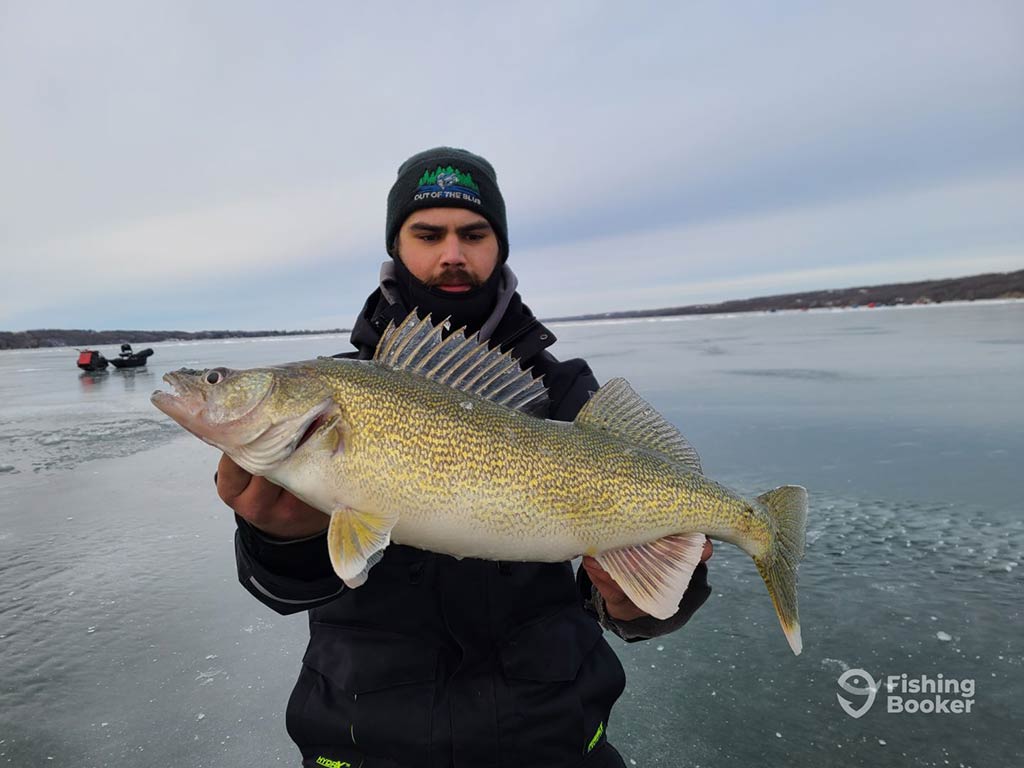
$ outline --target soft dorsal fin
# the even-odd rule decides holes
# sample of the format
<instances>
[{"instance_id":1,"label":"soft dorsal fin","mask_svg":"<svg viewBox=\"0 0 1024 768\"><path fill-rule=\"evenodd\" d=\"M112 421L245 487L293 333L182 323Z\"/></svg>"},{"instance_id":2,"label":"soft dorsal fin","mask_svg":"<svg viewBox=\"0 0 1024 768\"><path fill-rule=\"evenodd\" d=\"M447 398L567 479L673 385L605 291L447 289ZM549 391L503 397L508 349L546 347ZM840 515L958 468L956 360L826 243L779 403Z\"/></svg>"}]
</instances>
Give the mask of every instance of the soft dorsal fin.
<instances>
[{"instance_id":1,"label":"soft dorsal fin","mask_svg":"<svg viewBox=\"0 0 1024 768\"><path fill-rule=\"evenodd\" d=\"M473 394L510 408L541 415L547 412L547 392L540 379L534 379L529 370L523 371L510 351L492 350L474 334L467 338L463 328L443 337L444 323L434 327L429 314L421 320L414 309L397 327L389 323L378 345L373 360L392 369L409 371L467 393Z\"/></svg>"},{"instance_id":2,"label":"soft dorsal fin","mask_svg":"<svg viewBox=\"0 0 1024 768\"><path fill-rule=\"evenodd\" d=\"M576 419L576 423L600 428L631 441L643 447L657 451L698 473L702 473L700 459L696 451L676 428L662 417L654 408L636 393L625 379L616 378L609 381L594 394L581 410Z\"/></svg>"}]
</instances>

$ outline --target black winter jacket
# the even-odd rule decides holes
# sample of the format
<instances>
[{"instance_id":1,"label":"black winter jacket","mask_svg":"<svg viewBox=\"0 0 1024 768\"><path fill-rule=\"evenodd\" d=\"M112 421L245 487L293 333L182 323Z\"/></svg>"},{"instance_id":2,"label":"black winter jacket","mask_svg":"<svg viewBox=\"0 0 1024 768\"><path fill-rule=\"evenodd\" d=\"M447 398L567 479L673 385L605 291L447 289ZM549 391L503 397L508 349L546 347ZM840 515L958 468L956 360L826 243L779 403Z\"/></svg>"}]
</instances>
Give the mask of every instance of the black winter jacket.
<instances>
[{"instance_id":1,"label":"black winter jacket","mask_svg":"<svg viewBox=\"0 0 1024 768\"><path fill-rule=\"evenodd\" d=\"M236 553L240 583L258 599L281 614L309 610L310 640L287 710L287 729L303 755L303 765L439 768L603 767L624 765L605 737L612 706L624 688L625 675L596 618L591 585L582 567L576 580L570 563L516 563L454 558L392 543L363 586L350 590L332 573L324 534L293 543L273 540L238 518ZM515 294L491 339L544 377L550 399L549 418L571 421L598 385L584 360L558 361L544 350L556 340ZM665 623L647 619L609 627L629 640L648 637L680 627L709 596L705 565L698 566L677 615ZM385 301L379 289L368 300L351 336L359 351L343 355L369 359L388 321L405 318L405 307Z\"/></svg>"}]
</instances>

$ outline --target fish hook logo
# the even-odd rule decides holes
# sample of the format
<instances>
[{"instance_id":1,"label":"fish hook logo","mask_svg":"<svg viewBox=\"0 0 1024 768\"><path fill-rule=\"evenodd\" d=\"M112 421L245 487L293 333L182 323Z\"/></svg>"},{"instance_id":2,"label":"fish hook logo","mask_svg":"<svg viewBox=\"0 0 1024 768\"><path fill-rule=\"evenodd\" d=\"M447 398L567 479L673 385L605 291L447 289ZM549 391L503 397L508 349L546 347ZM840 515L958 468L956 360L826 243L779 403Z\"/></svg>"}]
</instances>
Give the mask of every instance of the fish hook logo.
<instances>
[{"instance_id":1,"label":"fish hook logo","mask_svg":"<svg viewBox=\"0 0 1024 768\"><path fill-rule=\"evenodd\" d=\"M837 683L842 690L848 693L867 697L861 707L857 708L848 700L841 695L837 693L837 698L844 711L853 718L861 718L871 707L875 700L879 686L869 673L862 669L851 669L844 672L838 679ZM862 677L867 683L867 687L861 687L850 683L850 678Z\"/></svg>"}]
</instances>

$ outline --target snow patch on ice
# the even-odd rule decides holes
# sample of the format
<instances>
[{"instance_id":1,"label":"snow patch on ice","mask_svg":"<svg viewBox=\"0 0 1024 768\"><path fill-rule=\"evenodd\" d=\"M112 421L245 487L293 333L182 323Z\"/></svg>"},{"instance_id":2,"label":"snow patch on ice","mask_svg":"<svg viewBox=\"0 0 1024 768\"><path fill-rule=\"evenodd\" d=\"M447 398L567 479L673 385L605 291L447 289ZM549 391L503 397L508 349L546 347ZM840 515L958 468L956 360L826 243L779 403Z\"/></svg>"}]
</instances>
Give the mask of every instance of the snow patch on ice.
<instances>
[{"instance_id":1,"label":"snow patch on ice","mask_svg":"<svg viewBox=\"0 0 1024 768\"><path fill-rule=\"evenodd\" d=\"M226 676L226 671L219 669L210 669L205 672L201 672L196 676L195 680L201 684L199 685L206 685L214 681L218 677L224 675Z\"/></svg>"},{"instance_id":2,"label":"snow patch on ice","mask_svg":"<svg viewBox=\"0 0 1024 768\"><path fill-rule=\"evenodd\" d=\"M848 664L843 660L830 658L823 658L821 661L821 667L826 668L832 666L836 667L843 672L848 671L850 668Z\"/></svg>"}]
</instances>

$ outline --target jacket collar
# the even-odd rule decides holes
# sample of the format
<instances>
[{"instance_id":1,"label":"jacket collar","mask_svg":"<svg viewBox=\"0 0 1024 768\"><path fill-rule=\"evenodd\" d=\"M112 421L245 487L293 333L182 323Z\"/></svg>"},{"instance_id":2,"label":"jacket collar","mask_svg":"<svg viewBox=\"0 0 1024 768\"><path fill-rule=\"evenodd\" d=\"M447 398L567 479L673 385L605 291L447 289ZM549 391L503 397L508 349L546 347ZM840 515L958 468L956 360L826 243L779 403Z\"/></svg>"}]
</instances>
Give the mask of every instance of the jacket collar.
<instances>
[{"instance_id":1,"label":"jacket collar","mask_svg":"<svg viewBox=\"0 0 1024 768\"><path fill-rule=\"evenodd\" d=\"M516 291L518 280L510 268L502 264L503 277L495 309L481 329L481 337L504 351L512 349L516 358L524 363L556 341L554 334L537 320ZM407 317L412 308L405 307L394 284L394 267L390 261L382 264L380 285L366 300L351 333L351 342L359 351L359 359L370 359L387 325L392 322L398 324Z\"/></svg>"}]
</instances>

